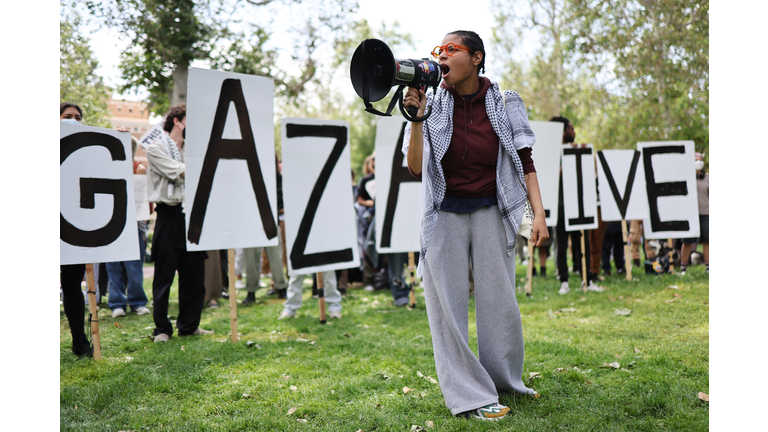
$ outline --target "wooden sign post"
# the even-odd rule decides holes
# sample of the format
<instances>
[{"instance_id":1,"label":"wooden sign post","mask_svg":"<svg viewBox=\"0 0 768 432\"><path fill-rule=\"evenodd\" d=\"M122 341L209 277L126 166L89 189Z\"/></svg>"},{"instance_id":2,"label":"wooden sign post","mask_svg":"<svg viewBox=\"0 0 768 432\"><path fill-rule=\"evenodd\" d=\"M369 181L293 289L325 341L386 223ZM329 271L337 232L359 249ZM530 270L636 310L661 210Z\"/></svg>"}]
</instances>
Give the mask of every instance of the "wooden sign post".
<instances>
[{"instance_id":1,"label":"wooden sign post","mask_svg":"<svg viewBox=\"0 0 768 432\"><path fill-rule=\"evenodd\" d=\"M627 282L632 280L631 269L632 269L630 253L630 246L628 238L628 234L627 223L626 219L621 219L621 225L623 237L624 246L625 268L626 278Z\"/></svg>"},{"instance_id":2,"label":"wooden sign post","mask_svg":"<svg viewBox=\"0 0 768 432\"><path fill-rule=\"evenodd\" d=\"M581 237L580 241L581 245L582 270L582 287L583 293L587 293L587 267L586 262L585 239L585 234L584 230L581 230Z\"/></svg>"},{"instance_id":3,"label":"wooden sign post","mask_svg":"<svg viewBox=\"0 0 768 432\"><path fill-rule=\"evenodd\" d=\"M674 266L674 262L673 258L674 254L674 239L667 239L668 245L670 249L668 254L669 258L669 273L671 274L675 274Z\"/></svg>"},{"instance_id":4,"label":"wooden sign post","mask_svg":"<svg viewBox=\"0 0 768 432\"><path fill-rule=\"evenodd\" d=\"M91 340L93 347L93 358L95 362L101 359L99 327L97 302L95 294L96 287L94 279L94 271L92 262L85 265L86 268L88 296L89 310L91 317L89 318L91 331Z\"/></svg>"},{"instance_id":5,"label":"wooden sign post","mask_svg":"<svg viewBox=\"0 0 768 432\"><path fill-rule=\"evenodd\" d=\"M319 305L320 324L326 324L326 311L324 295L324 283L323 276L322 272L316 273L318 293Z\"/></svg>"},{"instance_id":6,"label":"wooden sign post","mask_svg":"<svg viewBox=\"0 0 768 432\"><path fill-rule=\"evenodd\" d=\"M231 341L235 344L238 340L237 311L237 293L235 285L236 281L235 270L235 253L234 249L228 249L228 273L229 287L228 289L230 301L230 310L231 332Z\"/></svg>"},{"instance_id":7,"label":"wooden sign post","mask_svg":"<svg viewBox=\"0 0 768 432\"><path fill-rule=\"evenodd\" d=\"M414 252L408 252L408 267L410 278L411 290L409 294L409 303L410 307L415 307L416 303L415 289L416 279L415 254Z\"/></svg>"},{"instance_id":8,"label":"wooden sign post","mask_svg":"<svg viewBox=\"0 0 768 432\"><path fill-rule=\"evenodd\" d=\"M528 239L528 260L526 280L526 286L525 291L527 296L530 297L532 296L532 276L534 265L533 258L534 260L534 254L533 250L534 248L532 239Z\"/></svg>"}]
</instances>

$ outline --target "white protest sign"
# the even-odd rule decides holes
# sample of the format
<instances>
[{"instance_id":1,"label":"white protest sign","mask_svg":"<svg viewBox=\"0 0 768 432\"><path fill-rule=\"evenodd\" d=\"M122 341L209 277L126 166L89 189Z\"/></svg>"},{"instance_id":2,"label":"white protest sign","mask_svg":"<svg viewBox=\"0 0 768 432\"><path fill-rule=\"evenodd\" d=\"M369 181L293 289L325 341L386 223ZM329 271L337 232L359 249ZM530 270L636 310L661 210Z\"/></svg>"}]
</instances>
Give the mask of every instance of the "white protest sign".
<instances>
[{"instance_id":1,"label":"white protest sign","mask_svg":"<svg viewBox=\"0 0 768 432\"><path fill-rule=\"evenodd\" d=\"M187 98L185 211L187 226L187 250L194 251L256 247L277 245L277 203L273 116L273 80L269 78L203 69L191 68L189 72Z\"/></svg>"},{"instance_id":2,"label":"white protest sign","mask_svg":"<svg viewBox=\"0 0 768 432\"><path fill-rule=\"evenodd\" d=\"M402 144L406 122L403 117L379 117L375 139L377 192L376 203L376 249L380 253L415 252L420 251L420 233L422 213L422 202L421 181L410 174L405 156L402 152Z\"/></svg>"},{"instance_id":3,"label":"white protest sign","mask_svg":"<svg viewBox=\"0 0 768 432\"><path fill-rule=\"evenodd\" d=\"M163 129L165 118L162 118L160 122L143 135L138 141L141 146L146 149L154 142L158 140L163 140L164 142L168 140L167 135Z\"/></svg>"},{"instance_id":4,"label":"white protest sign","mask_svg":"<svg viewBox=\"0 0 768 432\"><path fill-rule=\"evenodd\" d=\"M113 130L66 123L61 123L60 130L60 265L139 260L139 245L134 202L134 196L130 134Z\"/></svg>"},{"instance_id":5,"label":"white protest sign","mask_svg":"<svg viewBox=\"0 0 768 432\"><path fill-rule=\"evenodd\" d=\"M565 228L566 232L594 229L598 228L597 211L597 196L593 148L590 144L584 147L567 145L561 145L562 153L563 199L564 206Z\"/></svg>"},{"instance_id":6,"label":"white protest sign","mask_svg":"<svg viewBox=\"0 0 768 432\"><path fill-rule=\"evenodd\" d=\"M545 212L547 226L553 227L557 225L561 147L563 135L564 124L560 122L530 121L530 125L536 137L536 143L532 148L531 156L534 162L541 197Z\"/></svg>"},{"instance_id":7,"label":"white protest sign","mask_svg":"<svg viewBox=\"0 0 768 432\"><path fill-rule=\"evenodd\" d=\"M637 147L641 154L641 163L646 184L649 212L648 217L644 218L644 236L649 239L688 238L698 237L700 233L698 209L697 187L694 164L695 158L695 146L693 141L666 141L662 142L638 142Z\"/></svg>"},{"instance_id":8,"label":"white protest sign","mask_svg":"<svg viewBox=\"0 0 768 432\"><path fill-rule=\"evenodd\" d=\"M603 221L640 220L648 218L648 204L645 186L645 180L640 162L641 156L640 152L635 150L605 150L597 152L598 184L601 206L601 216Z\"/></svg>"},{"instance_id":9,"label":"white protest sign","mask_svg":"<svg viewBox=\"0 0 768 432\"><path fill-rule=\"evenodd\" d=\"M350 161L349 126L345 121L290 118L282 118L282 133L283 181L287 259L289 275L299 275L359 266L360 260L357 242L357 226L352 194Z\"/></svg>"},{"instance_id":10,"label":"white protest sign","mask_svg":"<svg viewBox=\"0 0 768 432\"><path fill-rule=\"evenodd\" d=\"M135 197L136 215L137 221L146 221L150 219L147 185L147 174L134 174L133 178Z\"/></svg>"}]
</instances>

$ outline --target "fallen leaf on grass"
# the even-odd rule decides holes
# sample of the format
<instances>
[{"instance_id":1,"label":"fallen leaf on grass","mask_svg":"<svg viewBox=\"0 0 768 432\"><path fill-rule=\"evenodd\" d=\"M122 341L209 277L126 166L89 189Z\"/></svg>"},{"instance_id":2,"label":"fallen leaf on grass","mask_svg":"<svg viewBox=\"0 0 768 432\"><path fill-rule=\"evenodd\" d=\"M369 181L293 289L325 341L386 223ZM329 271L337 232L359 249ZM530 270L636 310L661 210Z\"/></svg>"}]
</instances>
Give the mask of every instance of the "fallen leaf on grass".
<instances>
[{"instance_id":1,"label":"fallen leaf on grass","mask_svg":"<svg viewBox=\"0 0 768 432\"><path fill-rule=\"evenodd\" d=\"M636 347L634 349L634 352L639 354L640 353L642 352Z\"/></svg>"},{"instance_id":2,"label":"fallen leaf on grass","mask_svg":"<svg viewBox=\"0 0 768 432\"><path fill-rule=\"evenodd\" d=\"M380 404L378 404L374 407L377 409L381 409L382 407L382 405Z\"/></svg>"},{"instance_id":3,"label":"fallen leaf on grass","mask_svg":"<svg viewBox=\"0 0 768 432\"><path fill-rule=\"evenodd\" d=\"M310 339L302 338L296 338L295 340L299 342L311 342L311 340Z\"/></svg>"},{"instance_id":4,"label":"fallen leaf on grass","mask_svg":"<svg viewBox=\"0 0 768 432\"><path fill-rule=\"evenodd\" d=\"M296 391L299 389L296 386L292 385L288 388L292 391Z\"/></svg>"},{"instance_id":5,"label":"fallen leaf on grass","mask_svg":"<svg viewBox=\"0 0 768 432\"><path fill-rule=\"evenodd\" d=\"M632 372L624 368L621 368L620 370L625 372L632 373Z\"/></svg>"},{"instance_id":6,"label":"fallen leaf on grass","mask_svg":"<svg viewBox=\"0 0 768 432\"><path fill-rule=\"evenodd\" d=\"M529 379L540 378L541 376L539 372L530 372L529 375Z\"/></svg>"},{"instance_id":7,"label":"fallen leaf on grass","mask_svg":"<svg viewBox=\"0 0 768 432\"><path fill-rule=\"evenodd\" d=\"M299 418L301 419L297 419L297 421L303 423L307 423L308 421L307 419Z\"/></svg>"},{"instance_id":8,"label":"fallen leaf on grass","mask_svg":"<svg viewBox=\"0 0 768 432\"><path fill-rule=\"evenodd\" d=\"M424 338L424 337L423 335L419 335L413 338L413 340L415 340L419 338Z\"/></svg>"},{"instance_id":9,"label":"fallen leaf on grass","mask_svg":"<svg viewBox=\"0 0 768 432\"><path fill-rule=\"evenodd\" d=\"M438 384L438 381L430 376L427 377L432 384Z\"/></svg>"},{"instance_id":10,"label":"fallen leaf on grass","mask_svg":"<svg viewBox=\"0 0 768 432\"><path fill-rule=\"evenodd\" d=\"M417 377L422 378L424 378L424 375L419 371L417 371Z\"/></svg>"},{"instance_id":11,"label":"fallen leaf on grass","mask_svg":"<svg viewBox=\"0 0 768 432\"><path fill-rule=\"evenodd\" d=\"M602 367L608 367L616 369L619 369L620 367L620 366L619 362L614 362L609 364L605 363L602 364Z\"/></svg>"},{"instance_id":12,"label":"fallen leaf on grass","mask_svg":"<svg viewBox=\"0 0 768 432\"><path fill-rule=\"evenodd\" d=\"M558 372L566 372L569 370L566 368L556 368L555 371Z\"/></svg>"},{"instance_id":13,"label":"fallen leaf on grass","mask_svg":"<svg viewBox=\"0 0 768 432\"><path fill-rule=\"evenodd\" d=\"M286 415L291 415L295 412L297 411L297 407L291 407L288 411Z\"/></svg>"},{"instance_id":14,"label":"fallen leaf on grass","mask_svg":"<svg viewBox=\"0 0 768 432\"><path fill-rule=\"evenodd\" d=\"M557 310L560 312L575 312L578 310L575 308L562 308Z\"/></svg>"},{"instance_id":15,"label":"fallen leaf on grass","mask_svg":"<svg viewBox=\"0 0 768 432\"><path fill-rule=\"evenodd\" d=\"M125 359L126 362L129 362L133 360L134 358L130 356L126 356Z\"/></svg>"},{"instance_id":16,"label":"fallen leaf on grass","mask_svg":"<svg viewBox=\"0 0 768 432\"><path fill-rule=\"evenodd\" d=\"M666 288L670 289L677 290L680 288L676 285L671 285Z\"/></svg>"},{"instance_id":17,"label":"fallen leaf on grass","mask_svg":"<svg viewBox=\"0 0 768 432\"><path fill-rule=\"evenodd\" d=\"M385 380L389 380L391 378L383 373L379 372L376 374L381 377L381 378Z\"/></svg>"},{"instance_id":18,"label":"fallen leaf on grass","mask_svg":"<svg viewBox=\"0 0 768 432\"><path fill-rule=\"evenodd\" d=\"M411 429L411 432L422 432L426 430L422 427L418 425L412 425Z\"/></svg>"},{"instance_id":19,"label":"fallen leaf on grass","mask_svg":"<svg viewBox=\"0 0 768 432\"><path fill-rule=\"evenodd\" d=\"M708 402L709 402L709 395L705 393L701 392L698 393L698 398L703 401Z\"/></svg>"},{"instance_id":20,"label":"fallen leaf on grass","mask_svg":"<svg viewBox=\"0 0 768 432\"><path fill-rule=\"evenodd\" d=\"M185 351L185 346L182 345L180 349L182 350L180 351Z\"/></svg>"},{"instance_id":21,"label":"fallen leaf on grass","mask_svg":"<svg viewBox=\"0 0 768 432\"><path fill-rule=\"evenodd\" d=\"M335 390L331 390L331 393L334 394L335 394Z\"/></svg>"},{"instance_id":22,"label":"fallen leaf on grass","mask_svg":"<svg viewBox=\"0 0 768 432\"><path fill-rule=\"evenodd\" d=\"M122 327L123 327L120 323L116 322L114 322L115 327L119 328Z\"/></svg>"},{"instance_id":23,"label":"fallen leaf on grass","mask_svg":"<svg viewBox=\"0 0 768 432\"><path fill-rule=\"evenodd\" d=\"M678 298L682 298L682 295L681 295L677 293L672 294L674 295L674 297Z\"/></svg>"},{"instance_id":24,"label":"fallen leaf on grass","mask_svg":"<svg viewBox=\"0 0 768 432\"><path fill-rule=\"evenodd\" d=\"M672 299L666 300L665 303L671 303L675 302L676 299L674 298Z\"/></svg>"},{"instance_id":25,"label":"fallen leaf on grass","mask_svg":"<svg viewBox=\"0 0 768 432\"><path fill-rule=\"evenodd\" d=\"M557 318L557 315L554 314L550 308L547 313L550 319Z\"/></svg>"},{"instance_id":26,"label":"fallen leaf on grass","mask_svg":"<svg viewBox=\"0 0 768 432\"><path fill-rule=\"evenodd\" d=\"M622 316L626 316L630 315L632 311L630 309L624 308L622 309L620 309L614 310L614 314L617 315Z\"/></svg>"},{"instance_id":27,"label":"fallen leaf on grass","mask_svg":"<svg viewBox=\"0 0 768 432\"><path fill-rule=\"evenodd\" d=\"M585 324L589 323L589 320L587 319L579 319L579 321L580 323Z\"/></svg>"},{"instance_id":28,"label":"fallen leaf on grass","mask_svg":"<svg viewBox=\"0 0 768 432\"><path fill-rule=\"evenodd\" d=\"M433 422L428 420L428 421L425 422L425 424L426 428L430 428L434 427L434 423Z\"/></svg>"},{"instance_id":29,"label":"fallen leaf on grass","mask_svg":"<svg viewBox=\"0 0 768 432\"><path fill-rule=\"evenodd\" d=\"M242 398L246 398L251 397L251 395L246 393L245 392L242 396Z\"/></svg>"},{"instance_id":30,"label":"fallen leaf on grass","mask_svg":"<svg viewBox=\"0 0 768 432\"><path fill-rule=\"evenodd\" d=\"M413 390L406 386L407 387L403 387L403 393L406 394L409 392L413 391Z\"/></svg>"},{"instance_id":31,"label":"fallen leaf on grass","mask_svg":"<svg viewBox=\"0 0 768 432\"><path fill-rule=\"evenodd\" d=\"M145 327L144 330L150 330L154 329L154 326L147 326L149 327Z\"/></svg>"}]
</instances>

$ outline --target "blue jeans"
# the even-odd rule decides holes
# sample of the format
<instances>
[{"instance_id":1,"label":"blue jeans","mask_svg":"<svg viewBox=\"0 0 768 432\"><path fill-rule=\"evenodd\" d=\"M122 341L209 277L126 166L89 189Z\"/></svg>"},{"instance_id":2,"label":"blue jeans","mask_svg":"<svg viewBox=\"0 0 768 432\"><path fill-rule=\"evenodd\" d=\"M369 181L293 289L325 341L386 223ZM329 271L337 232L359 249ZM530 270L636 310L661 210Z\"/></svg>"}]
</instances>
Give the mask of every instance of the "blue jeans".
<instances>
[{"instance_id":1,"label":"blue jeans","mask_svg":"<svg viewBox=\"0 0 768 432\"><path fill-rule=\"evenodd\" d=\"M145 240L143 231L139 230L140 259L132 261L112 262L106 264L109 282L109 289L108 304L109 308L113 310L119 308L126 310L128 305L134 311L138 308L147 304L148 300L143 288L143 266L145 251ZM123 268L128 279L127 290L127 297L123 276Z\"/></svg>"}]
</instances>

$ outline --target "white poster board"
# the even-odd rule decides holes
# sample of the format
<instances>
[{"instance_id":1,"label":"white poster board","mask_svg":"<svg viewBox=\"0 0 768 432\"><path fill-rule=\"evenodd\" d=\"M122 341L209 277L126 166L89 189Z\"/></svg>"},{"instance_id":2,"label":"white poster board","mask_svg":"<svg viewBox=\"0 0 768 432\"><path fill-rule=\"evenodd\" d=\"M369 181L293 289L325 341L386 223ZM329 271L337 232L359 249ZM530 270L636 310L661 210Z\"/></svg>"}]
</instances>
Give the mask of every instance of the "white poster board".
<instances>
[{"instance_id":1,"label":"white poster board","mask_svg":"<svg viewBox=\"0 0 768 432\"><path fill-rule=\"evenodd\" d=\"M377 192L376 201L376 248L379 253L420 252L420 233L422 213L422 202L421 181L409 173L407 166L407 160L402 151L402 143L407 122L403 117L379 117L375 139Z\"/></svg>"},{"instance_id":2,"label":"white poster board","mask_svg":"<svg viewBox=\"0 0 768 432\"><path fill-rule=\"evenodd\" d=\"M138 142L142 147L146 149L155 141L160 140L167 141L167 135L163 129L165 119L164 117L161 121L154 126L141 137Z\"/></svg>"},{"instance_id":3,"label":"white poster board","mask_svg":"<svg viewBox=\"0 0 768 432\"><path fill-rule=\"evenodd\" d=\"M567 145L561 145L562 152L561 156L562 162L563 190L565 226L566 232L594 229L598 228L597 209L597 195L593 147L590 143L584 147Z\"/></svg>"},{"instance_id":4,"label":"white poster board","mask_svg":"<svg viewBox=\"0 0 768 432\"><path fill-rule=\"evenodd\" d=\"M146 221L150 219L147 185L147 174L134 174L133 179L135 199L135 205L136 217L138 221Z\"/></svg>"},{"instance_id":5,"label":"white poster board","mask_svg":"<svg viewBox=\"0 0 768 432\"><path fill-rule=\"evenodd\" d=\"M641 161L641 152L634 150L604 150L597 152L598 186L601 208L601 216L603 221L640 220L648 218L648 204Z\"/></svg>"},{"instance_id":6,"label":"white poster board","mask_svg":"<svg viewBox=\"0 0 768 432\"><path fill-rule=\"evenodd\" d=\"M557 226L561 147L564 128L564 124L560 122L530 121L530 125L536 137L536 142L532 149L531 156L534 162L542 201L545 212L547 226L552 227Z\"/></svg>"},{"instance_id":7,"label":"white poster board","mask_svg":"<svg viewBox=\"0 0 768 432\"><path fill-rule=\"evenodd\" d=\"M187 250L196 251L271 246L277 246L277 203L273 116L273 80L269 78L204 69L193 68L189 70L186 133L186 168L185 209L187 228Z\"/></svg>"},{"instance_id":8,"label":"white poster board","mask_svg":"<svg viewBox=\"0 0 768 432\"><path fill-rule=\"evenodd\" d=\"M695 158L695 146L693 141L664 141L662 142L638 142L637 147L641 152L641 163L645 178L649 212L643 223L644 235L647 239L692 238L700 236L697 189L694 164Z\"/></svg>"},{"instance_id":9,"label":"white poster board","mask_svg":"<svg viewBox=\"0 0 768 432\"><path fill-rule=\"evenodd\" d=\"M289 275L309 274L324 271L357 267L360 262L357 241L357 226L352 193L349 136L349 124L344 121L291 118L283 118L281 127L282 143L283 182L287 260Z\"/></svg>"},{"instance_id":10,"label":"white poster board","mask_svg":"<svg viewBox=\"0 0 768 432\"><path fill-rule=\"evenodd\" d=\"M66 123L61 123L60 130L60 265L138 260L140 255L134 200L130 134L113 130Z\"/></svg>"}]
</instances>

